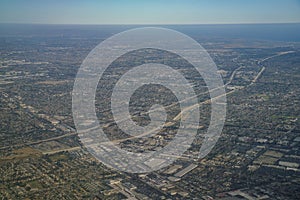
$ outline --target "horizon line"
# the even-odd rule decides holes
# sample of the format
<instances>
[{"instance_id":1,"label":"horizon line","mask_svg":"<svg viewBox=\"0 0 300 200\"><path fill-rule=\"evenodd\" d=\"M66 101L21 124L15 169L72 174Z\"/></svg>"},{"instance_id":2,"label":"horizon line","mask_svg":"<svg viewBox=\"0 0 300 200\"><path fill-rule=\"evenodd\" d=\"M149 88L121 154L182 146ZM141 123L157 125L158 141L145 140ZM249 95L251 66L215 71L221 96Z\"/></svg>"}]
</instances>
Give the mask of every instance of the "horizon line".
<instances>
[{"instance_id":1,"label":"horizon line","mask_svg":"<svg viewBox=\"0 0 300 200\"><path fill-rule=\"evenodd\" d=\"M166 23L162 24L148 23L143 24L141 23L125 23L121 24L115 23L108 24L110 23L102 23L96 24L90 23L92 24L82 23L39 23L29 23L9 22L0 22L1 25L5 24L20 25L83 25L81 26L88 25L109 25L113 26L114 25L118 26L122 25L127 26L131 26L150 25L160 25L158 26L167 25L269 25L292 24L300 24L300 20L299 22L263 22L259 23L255 22L243 23L181 23L175 24L177 23Z\"/></svg>"}]
</instances>

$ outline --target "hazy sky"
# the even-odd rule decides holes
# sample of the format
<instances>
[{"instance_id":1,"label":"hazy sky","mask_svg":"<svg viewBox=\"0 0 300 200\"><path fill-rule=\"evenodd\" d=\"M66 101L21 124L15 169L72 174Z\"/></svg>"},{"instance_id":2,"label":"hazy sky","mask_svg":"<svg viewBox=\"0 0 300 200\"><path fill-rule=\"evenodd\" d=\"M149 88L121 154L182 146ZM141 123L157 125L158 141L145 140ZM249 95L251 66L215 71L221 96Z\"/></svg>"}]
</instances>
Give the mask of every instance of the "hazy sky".
<instances>
[{"instance_id":1,"label":"hazy sky","mask_svg":"<svg viewBox=\"0 0 300 200\"><path fill-rule=\"evenodd\" d=\"M0 23L40 23L63 24L201 24L224 23L271 23L300 22L300 0L0 0Z\"/></svg>"}]
</instances>

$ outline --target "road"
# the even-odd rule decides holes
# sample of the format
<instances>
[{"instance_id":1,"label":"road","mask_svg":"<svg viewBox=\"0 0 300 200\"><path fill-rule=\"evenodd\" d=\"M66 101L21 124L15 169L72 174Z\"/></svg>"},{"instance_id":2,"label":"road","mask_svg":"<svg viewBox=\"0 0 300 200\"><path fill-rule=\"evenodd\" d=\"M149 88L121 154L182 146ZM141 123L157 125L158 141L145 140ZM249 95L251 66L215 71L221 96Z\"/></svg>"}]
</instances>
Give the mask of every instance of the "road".
<instances>
[{"instance_id":1,"label":"road","mask_svg":"<svg viewBox=\"0 0 300 200\"><path fill-rule=\"evenodd\" d=\"M296 52L294 51L289 51L285 52L281 52L275 55L270 56L261 60L257 62L259 66L260 64L262 67L258 74L257 75L252 81L250 84L251 85L252 85L257 82L257 81L261 76L265 70L266 69L265 66L262 65L262 63L270 59L284 55Z\"/></svg>"},{"instance_id":2,"label":"road","mask_svg":"<svg viewBox=\"0 0 300 200\"><path fill-rule=\"evenodd\" d=\"M183 113L187 112L201 105L210 103L213 100L215 100L225 95L228 95L235 92L237 90L239 90L252 85L259 79L265 70L266 69L263 65L261 69L259 72L249 85L241 88L232 90L226 93L200 103L198 103L196 104L183 109L178 115L173 118L173 121L177 121L181 119L183 117ZM153 130L140 134L142 135L129 137L128 138L115 140L114 140L110 142L116 143L120 143L129 140L146 136L156 131L157 131L157 129L153 129ZM258 61L259 66L260 65L264 62L272 58L273 58L291 53L294 53L294 51L289 51L287 52L282 52L272 56L270 56L261 60L262 61ZM230 85L233 80L235 76L238 71L239 70L243 68L243 66L241 66L234 70L230 77L229 81L225 84L225 86ZM199 94L201 95L213 91L212 90ZM198 95L191 98L197 97L200 96ZM182 101L181 102L187 101L186 100L186 99Z\"/></svg>"},{"instance_id":3,"label":"road","mask_svg":"<svg viewBox=\"0 0 300 200\"><path fill-rule=\"evenodd\" d=\"M63 138L73 136L78 134L72 130L74 130L74 129L65 124L61 124L64 126L69 128L72 132L63 135L50 138L31 142L28 142L20 144L9 146L0 147L0 150L17 147L19 147L38 144L41 143L51 141L58 140ZM182 110L177 116L172 119L175 121L181 119L183 113L193 109L197 107L198 106L205 104L210 103L211 99L205 101L198 104L193 105ZM259 65L262 65L262 63L268 60L273 58L291 53L294 53L294 51L289 51L285 52L281 52L275 55L270 56L259 61L258 62ZM256 82L261 76L265 70L266 69L263 65L262 67L258 74L257 75L248 86L250 86ZM233 80L238 70L239 70L244 66L241 66L234 70L229 80L225 85L226 86L230 84ZM136 138L138 138L133 136L128 138L110 141L114 143L119 143L128 140ZM189 98L176 103L181 103L186 101L192 98L194 98L212 91L213 90L205 92ZM155 129L148 132L142 134L137 137L143 137L157 131L157 129ZM223 95L227 95L230 94L234 92L239 89L235 89L231 91L230 91L225 94ZM128 116L130 117L126 117L121 121L127 120L132 117ZM220 98L218 97L224 96L222 95L221 95L214 98L215 99ZM174 106L174 104L167 106L169 107ZM32 114L36 114L34 113L29 113Z\"/></svg>"}]
</instances>

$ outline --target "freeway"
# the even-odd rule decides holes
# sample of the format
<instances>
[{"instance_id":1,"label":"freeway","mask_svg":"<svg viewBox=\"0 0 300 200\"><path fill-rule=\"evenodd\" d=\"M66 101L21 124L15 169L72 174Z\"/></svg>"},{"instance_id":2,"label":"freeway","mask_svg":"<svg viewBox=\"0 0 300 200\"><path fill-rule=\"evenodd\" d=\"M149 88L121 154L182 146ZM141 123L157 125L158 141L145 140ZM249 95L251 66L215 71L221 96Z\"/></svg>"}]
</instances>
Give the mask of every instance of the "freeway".
<instances>
[{"instance_id":1,"label":"freeway","mask_svg":"<svg viewBox=\"0 0 300 200\"><path fill-rule=\"evenodd\" d=\"M207 100L200 103L195 104L183 109L178 115L173 118L173 121L177 121L181 119L183 117L183 113L186 113L191 110L196 108L201 105L210 103L213 100L215 100L225 95L228 95L233 93L236 91L252 85L257 82L257 81L262 75L266 68L264 67L266 66L262 66L261 70L259 72L251 82L248 86L242 87L241 88L232 90L226 93ZM154 132L158 130L156 129L154 129L147 132L143 133L138 136L134 136L122 139L114 140L110 142L116 143L120 143L125 141L130 140L137 138L143 137L153 133ZM286 52L281 52L275 55L270 56L259 61L258 62L259 65L262 65L262 63L268 60L273 58L291 53L294 53L294 51L290 51ZM243 67L244 66L239 66L241 67L236 68L232 73L229 80L225 85L226 86L232 83L233 80L238 70L242 69ZM210 92L212 92L212 90L205 92L195 96L188 98L188 99L192 98L197 97L200 95ZM186 101L187 99L184 100L177 103L180 103ZM128 119L127 116L126 119Z\"/></svg>"},{"instance_id":2,"label":"freeway","mask_svg":"<svg viewBox=\"0 0 300 200\"><path fill-rule=\"evenodd\" d=\"M9 146L0 147L0 150L17 147L19 147L38 144L41 143L51 141L58 140L63 138L72 136L77 135L73 128L65 124L60 124L63 126L67 127L67 128L72 131L63 135L49 138L41 140L28 142L20 144ZM209 103L211 99L205 101L198 104L193 105L184 109L173 119L174 121L179 120L182 116L183 113L193 109L201 105ZM158 131L155 129L148 132L142 134L138 136L135 136L123 139L116 140L110 141L114 143L119 143L128 140L133 139L139 137L143 137L150 134L151 133L153 133L153 131ZM268 60L273 58L291 53L294 53L294 51L289 51L285 52L281 52L275 55L270 56L259 61L256 62L260 65L264 62ZM257 75L248 86L250 86L254 84L262 75L265 70L265 66L262 66L262 67L258 74ZM238 70L242 69L242 66L234 70L230 77L229 81L225 84L225 86L229 85L234 79L235 76ZM200 95L206 94L209 92L213 92L211 91L207 91L197 95L181 101L182 102L177 102L177 104L199 96ZM240 89L235 89L226 93L225 95L228 95ZM129 116L123 118L122 120L127 120L131 117ZM214 98L215 99L216 99L223 95L221 95ZM30 115L35 114L34 112L31 112ZM167 107L175 106L172 104ZM156 110L152 110L152 112L154 111ZM239 88L241 89L245 88L243 87L244 88Z\"/></svg>"}]
</instances>

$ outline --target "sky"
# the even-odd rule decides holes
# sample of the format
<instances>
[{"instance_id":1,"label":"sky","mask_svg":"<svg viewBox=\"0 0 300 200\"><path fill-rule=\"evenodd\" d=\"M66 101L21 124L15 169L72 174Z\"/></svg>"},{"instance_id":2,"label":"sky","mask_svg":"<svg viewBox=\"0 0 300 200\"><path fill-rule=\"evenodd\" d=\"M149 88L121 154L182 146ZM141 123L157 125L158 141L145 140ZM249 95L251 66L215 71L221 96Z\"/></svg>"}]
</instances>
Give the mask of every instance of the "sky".
<instances>
[{"instance_id":1,"label":"sky","mask_svg":"<svg viewBox=\"0 0 300 200\"><path fill-rule=\"evenodd\" d=\"M255 23L296 23L300 22L300 0L0 0L0 23L30 23L53 24L232 24Z\"/></svg>"}]
</instances>

